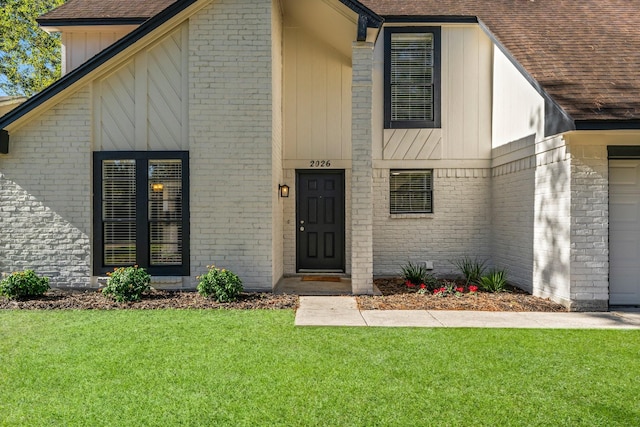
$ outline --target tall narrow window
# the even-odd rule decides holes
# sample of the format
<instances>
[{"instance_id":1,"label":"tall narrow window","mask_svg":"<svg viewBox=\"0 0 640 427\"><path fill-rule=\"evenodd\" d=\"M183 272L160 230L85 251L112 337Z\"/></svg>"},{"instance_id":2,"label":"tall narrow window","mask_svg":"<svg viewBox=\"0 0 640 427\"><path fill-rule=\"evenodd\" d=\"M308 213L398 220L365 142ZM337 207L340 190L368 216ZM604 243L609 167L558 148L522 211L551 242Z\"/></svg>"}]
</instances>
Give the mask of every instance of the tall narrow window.
<instances>
[{"instance_id":1,"label":"tall narrow window","mask_svg":"<svg viewBox=\"0 0 640 427\"><path fill-rule=\"evenodd\" d=\"M433 213L433 174L432 170L392 170L390 173L390 213L394 214L413 213Z\"/></svg>"},{"instance_id":2,"label":"tall narrow window","mask_svg":"<svg viewBox=\"0 0 640 427\"><path fill-rule=\"evenodd\" d=\"M434 27L385 28L385 128L427 128L440 127L440 28Z\"/></svg>"},{"instance_id":3,"label":"tall narrow window","mask_svg":"<svg viewBox=\"0 0 640 427\"><path fill-rule=\"evenodd\" d=\"M102 164L102 233L104 244L103 263L109 266L136 265L136 162L132 160L104 160Z\"/></svg>"},{"instance_id":4,"label":"tall narrow window","mask_svg":"<svg viewBox=\"0 0 640 427\"><path fill-rule=\"evenodd\" d=\"M189 275L188 256L188 152L95 152L94 157L94 254L95 274L102 274L119 266L139 265L155 275Z\"/></svg>"}]
</instances>

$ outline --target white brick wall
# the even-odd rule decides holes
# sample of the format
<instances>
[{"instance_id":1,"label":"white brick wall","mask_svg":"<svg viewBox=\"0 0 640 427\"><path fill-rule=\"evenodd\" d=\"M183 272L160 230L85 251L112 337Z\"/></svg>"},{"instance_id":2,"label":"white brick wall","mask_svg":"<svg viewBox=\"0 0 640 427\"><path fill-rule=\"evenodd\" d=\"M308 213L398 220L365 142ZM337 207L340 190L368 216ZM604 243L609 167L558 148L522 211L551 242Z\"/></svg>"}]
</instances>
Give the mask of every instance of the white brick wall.
<instances>
[{"instance_id":1,"label":"white brick wall","mask_svg":"<svg viewBox=\"0 0 640 427\"><path fill-rule=\"evenodd\" d=\"M466 256L483 260L490 260L491 184L489 169L434 169L434 214L404 215L390 215L389 210L389 169L376 169L374 176L374 230L373 234L374 262L374 275L379 276L399 275L401 266L409 262L433 261L435 275L450 275L456 271L452 261Z\"/></svg>"},{"instance_id":2,"label":"white brick wall","mask_svg":"<svg viewBox=\"0 0 640 427\"><path fill-rule=\"evenodd\" d=\"M0 272L8 273L26 269L33 269L39 274L48 276L52 287L89 287L91 255L90 249L91 219L91 123L89 90L85 87L25 126L10 134L10 155L0 155Z\"/></svg>"},{"instance_id":3,"label":"white brick wall","mask_svg":"<svg viewBox=\"0 0 640 427\"><path fill-rule=\"evenodd\" d=\"M193 276L204 273L207 264L213 263L235 271L241 278L248 289L271 290L274 279L273 260L274 191L272 176L274 159L272 151L273 136L271 41L272 1L238 0L221 0L213 3L190 19L189 36L190 102L191 230L191 270Z\"/></svg>"},{"instance_id":4,"label":"white brick wall","mask_svg":"<svg viewBox=\"0 0 640 427\"><path fill-rule=\"evenodd\" d=\"M372 154L373 156L372 135L372 112L371 108L373 96L372 88L373 60L373 44L365 42L354 42L352 50L352 150L351 193L351 258L352 292L356 294L371 294L373 290L373 215L372 207L374 203Z\"/></svg>"},{"instance_id":5,"label":"white brick wall","mask_svg":"<svg viewBox=\"0 0 640 427\"><path fill-rule=\"evenodd\" d=\"M273 90L272 119L273 124L272 131L272 208L273 225L272 230L272 261L273 265L272 280L272 286L275 286L284 273L283 261L284 249L283 222L284 201L276 190L283 181L282 151L283 143L283 124L282 101L283 87L282 83L283 75L283 18L281 14L281 5L279 0L272 0L271 20L272 35L271 40L272 46L273 66L272 81Z\"/></svg>"},{"instance_id":6,"label":"white brick wall","mask_svg":"<svg viewBox=\"0 0 640 427\"><path fill-rule=\"evenodd\" d=\"M491 251L494 264L500 268L507 268L509 281L532 293L533 283L533 267L534 193L535 175L534 162L530 157L524 166L520 161L494 168L492 180Z\"/></svg>"},{"instance_id":7,"label":"white brick wall","mask_svg":"<svg viewBox=\"0 0 640 427\"><path fill-rule=\"evenodd\" d=\"M564 155L565 147L538 153L536 158L537 164L535 178L534 248L534 259L533 294L544 297L550 297L565 304L569 297L570 279L570 229L571 195L570 179L571 167L570 160Z\"/></svg>"},{"instance_id":8,"label":"white brick wall","mask_svg":"<svg viewBox=\"0 0 640 427\"><path fill-rule=\"evenodd\" d=\"M493 170L493 197L492 252L496 264L507 264L512 281L535 295L555 300L574 310L606 310L608 303L608 165L606 145L580 145L580 138L575 138L576 143L568 146L563 138L557 136L533 145L526 151L521 143L513 143L494 152L494 156L511 161L493 161L498 164Z\"/></svg>"},{"instance_id":9,"label":"white brick wall","mask_svg":"<svg viewBox=\"0 0 640 427\"><path fill-rule=\"evenodd\" d=\"M608 193L608 160L606 144L597 146L578 146L570 147L571 161L571 246L570 250L571 270L571 284L570 295L573 309L586 310L607 309L609 297L609 237L608 228L609 224Z\"/></svg>"}]
</instances>

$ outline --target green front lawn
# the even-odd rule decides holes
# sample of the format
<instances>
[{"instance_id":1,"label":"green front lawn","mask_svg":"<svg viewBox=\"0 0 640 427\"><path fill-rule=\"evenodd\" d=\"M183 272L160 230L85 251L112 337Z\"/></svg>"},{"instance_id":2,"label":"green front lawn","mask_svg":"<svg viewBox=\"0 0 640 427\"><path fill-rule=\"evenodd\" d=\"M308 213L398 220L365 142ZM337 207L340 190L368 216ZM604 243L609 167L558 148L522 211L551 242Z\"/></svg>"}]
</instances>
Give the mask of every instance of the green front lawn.
<instances>
[{"instance_id":1,"label":"green front lawn","mask_svg":"<svg viewBox=\"0 0 640 427\"><path fill-rule=\"evenodd\" d=\"M0 425L42 426L47 425L127 426L140 425L316 425L409 426L424 425L468 426L581 425L640 425L640 331L369 328L294 328L292 311L163 310L159 311L110 311L0 312Z\"/></svg>"}]
</instances>

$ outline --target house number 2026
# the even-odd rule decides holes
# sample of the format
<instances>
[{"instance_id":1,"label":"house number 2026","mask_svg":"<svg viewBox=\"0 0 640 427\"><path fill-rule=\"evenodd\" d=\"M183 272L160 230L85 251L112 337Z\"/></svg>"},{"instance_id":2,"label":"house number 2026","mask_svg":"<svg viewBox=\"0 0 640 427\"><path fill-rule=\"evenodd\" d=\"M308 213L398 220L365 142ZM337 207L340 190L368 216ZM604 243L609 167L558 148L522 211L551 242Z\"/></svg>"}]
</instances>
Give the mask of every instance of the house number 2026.
<instances>
[{"instance_id":1,"label":"house number 2026","mask_svg":"<svg viewBox=\"0 0 640 427\"><path fill-rule=\"evenodd\" d=\"M331 165L331 161L329 160L310 160L310 167L315 168L330 167Z\"/></svg>"}]
</instances>

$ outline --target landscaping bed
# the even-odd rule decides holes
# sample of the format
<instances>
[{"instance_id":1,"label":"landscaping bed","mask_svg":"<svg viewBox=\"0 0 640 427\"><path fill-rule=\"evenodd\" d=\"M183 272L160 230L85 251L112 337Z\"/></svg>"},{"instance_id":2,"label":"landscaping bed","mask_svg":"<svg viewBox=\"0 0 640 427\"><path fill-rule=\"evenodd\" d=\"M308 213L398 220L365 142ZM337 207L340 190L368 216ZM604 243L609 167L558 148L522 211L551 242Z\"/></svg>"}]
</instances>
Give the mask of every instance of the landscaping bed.
<instances>
[{"instance_id":1,"label":"landscaping bed","mask_svg":"<svg viewBox=\"0 0 640 427\"><path fill-rule=\"evenodd\" d=\"M441 296L429 292L423 294L419 293L417 288L409 288L401 278L391 278L387 279L376 279L374 282L383 295L379 296L357 296L358 305L361 310L461 310L494 311L545 312L567 312L565 307L549 300L533 296L520 289L508 286L506 292L500 292L492 293L480 291L472 293L464 293L458 296L453 295ZM463 287L464 282L458 284Z\"/></svg>"},{"instance_id":2,"label":"landscaping bed","mask_svg":"<svg viewBox=\"0 0 640 427\"><path fill-rule=\"evenodd\" d=\"M207 299L196 292L153 290L144 294L140 302L116 302L95 290L83 291L73 290L51 289L41 297L21 300L10 300L0 296L0 309L39 310L68 309L97 310L133 309L295 309L298 305L298 297L294 295L276 295L269 293L241 293L238 301L230 303L218 303L211 299ZM414 289L409 289L400 278L376 279L375 284L382 293L382 296L358 296L357 299L360 310L462 310L564 312L566 308L547 299L535 297L517 288L509 287L508 292L490 293L479 291L473 294L466 293L461 296L438 296L431 293L420 294Z\"/></svg>"},{"instance_id":3,"label":"landscaping bed","mask_svg":"<svg viewBox=\"0 0 640 427\"><path fill-rule=\"evenodd\" d=\"M241 293L237 301L228 303L218 303L211 299L207 299L196 292L153 290L143 294L141 301L135 302L116 302L96 290L90 291L79 291L56 289L51 289L41 297L19 300L10 300L0 296L0 309L38 309L42 310L57 309L109 310L116 309L217 309L221 308L238 309L289 309L296 308L298 303L298 297L291 295L275 295L268 293Z\"/></svg>"}]
</instances>

